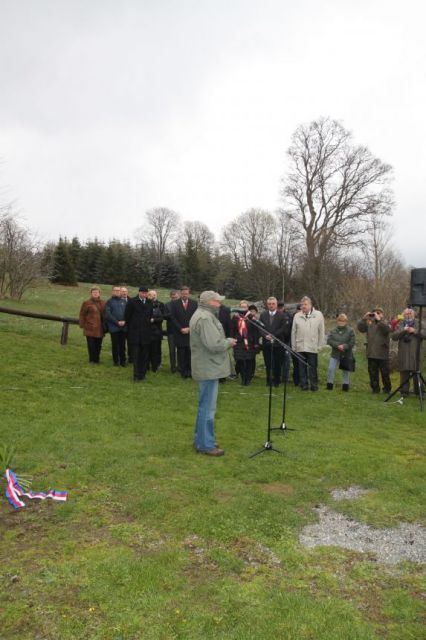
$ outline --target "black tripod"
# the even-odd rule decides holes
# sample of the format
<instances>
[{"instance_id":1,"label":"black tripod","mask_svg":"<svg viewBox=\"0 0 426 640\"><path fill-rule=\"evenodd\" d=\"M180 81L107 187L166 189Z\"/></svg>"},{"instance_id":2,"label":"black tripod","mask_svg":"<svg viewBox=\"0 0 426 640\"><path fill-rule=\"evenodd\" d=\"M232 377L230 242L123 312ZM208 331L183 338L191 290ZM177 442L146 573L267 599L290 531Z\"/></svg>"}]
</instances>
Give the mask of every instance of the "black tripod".
<instances>
[{"instance_id":1,"label":"black tripod","mask_svg":"<svg viewBox=\"0 0 426 640\"><path fill-rule=\"evenodd\" d=\"M263 447L248 457L252 458L266 451L274 451L283 455L283 452L273 447L271 436L271 431L276 430L284 431L289 429L286 425L285 419L286 403L286 380L284 380L283 411L281 425L278 427L271 427L272 405L273 368L274 350L273 342L277 342L285 351L294 355L304 366L308 366L303 357L296 353L287 345L276 337L272 338L270 347L271 351L271 354L269 370L269 389L268 412L267 439ZM247 321L257 327L258 329L264 337L272 335L265 329L264 324L256 320L246 317Z\"/></svg>"},{"instance_id":2,"label":"black tripod","mask_svg":"<svg viewBox=\"0 0 426 640\"><path fill-rule=\"evenodd\" d=\"M421 343L423 339L422 334L422 312L423 306L419 305L420 310L419 313L419 330L417 335L414 334L417 340L416 351L416 370L409 373L408 379L387 397L384 402L388 402L395 394L402 390L403 387L407 385L409 390L410 382L413 378L414 384L417 388L417 393L420 404L420 410L423 411L423 403L424 387L426 387L426 382L422 374L421 367L421 359L420 355L421 351Z\"/></svg>"}]
</instances>

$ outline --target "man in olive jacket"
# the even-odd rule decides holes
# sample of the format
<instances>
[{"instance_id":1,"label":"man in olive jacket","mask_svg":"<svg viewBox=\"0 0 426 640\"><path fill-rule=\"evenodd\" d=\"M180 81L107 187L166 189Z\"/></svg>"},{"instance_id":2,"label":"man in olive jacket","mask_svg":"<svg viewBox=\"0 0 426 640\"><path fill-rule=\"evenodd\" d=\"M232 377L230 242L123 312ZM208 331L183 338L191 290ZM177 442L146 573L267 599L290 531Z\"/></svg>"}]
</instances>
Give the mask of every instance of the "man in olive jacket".
<instances>
[{"instance_id":1,"label":"man in olive jacket","mask_svg":"<svg viewBox=\"0 0 426 640\"><path fill-rule=\"evenodd\" d=\"M379 374L380 370L383 386L383 390L386 394L391 392L391 386L389 362L390 326L384 319L384 310L380 307L376 307L374 310L367 312L359 322L357 326L359 331L367 334L367 348L368 370L372 392L375 393L380 393Z\"/></svg>"},{"instance_id":2,"label":"man in olive jacket","mask_svg":"<svg viewBox=\"0 0 426 640\"><path fill-rule=\"evenodd\" d=\"M215 416L219 382L219 378L227 378L231 372L230 360L227 350L236 344L236 340L232 338L226 338L223 328L218 318L220 305L224 297L213 291L204 291L200 296L199 306L190 319L189 327L192 377L199 383L199 400L194 437L194 445L197 451L211 456L222 456L225 452L217 446L215 440L214 420Z\"/></svg>"}]
</instances>

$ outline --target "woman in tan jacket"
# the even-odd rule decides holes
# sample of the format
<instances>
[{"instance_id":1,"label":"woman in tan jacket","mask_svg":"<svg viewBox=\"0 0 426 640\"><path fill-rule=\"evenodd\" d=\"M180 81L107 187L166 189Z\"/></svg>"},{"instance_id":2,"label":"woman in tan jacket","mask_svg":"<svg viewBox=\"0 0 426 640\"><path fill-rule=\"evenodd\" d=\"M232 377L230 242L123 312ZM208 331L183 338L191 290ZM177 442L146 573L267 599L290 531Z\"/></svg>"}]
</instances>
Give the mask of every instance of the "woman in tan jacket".
<instances>
[{"instance_id":1,"label":"woman in tan jacket","mask_svg":"<svg viewBox=\"0 0 426 640\"><path fill-rule=\"evenodd\" d=\"M104 333L103 324L103 320L105 304L100 298L101 292L98 287L92 287L90 291L90 298L82 303L79 316L79 325L83 330L84 335L86 338L89 357L89 363L94 364L99 364L99 359Z\"/></svg>"}]
</instances>

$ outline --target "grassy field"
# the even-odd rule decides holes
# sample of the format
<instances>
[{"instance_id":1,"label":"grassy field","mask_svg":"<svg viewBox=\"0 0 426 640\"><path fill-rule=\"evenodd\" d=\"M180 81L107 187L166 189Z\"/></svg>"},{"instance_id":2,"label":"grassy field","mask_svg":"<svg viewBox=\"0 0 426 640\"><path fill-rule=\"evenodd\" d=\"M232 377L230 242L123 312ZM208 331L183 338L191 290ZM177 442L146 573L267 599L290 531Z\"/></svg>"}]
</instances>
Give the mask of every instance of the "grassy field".
<instances>
[{"instance_id":1,"label":"grassy field","mask_svg":"<svg viewBox=\"0 0 426 640\"><path fill-rule=\"evenodd\" d=\"M285 455L267 452L250 460L249 455L261 447L266 439L267 398L263 370L259 365L254 384L248 389L228 380L220 389L216 434L227 455L217 460L195 454L191 444L196 404L196 383L170 375L167 362L143 384L133 385L131 370L112 367L109 335L105 340L101 367L89 367L81 330L72 326L68 347L59 345L60 324L0 314L0 395L1 405L0 442L16 446L15 472L33 475L33 490L68 489L68 503L28 502L26 508L17 512L0 496L0 639L170 640L174 639L319 640L425 639L424 569L407 561L396 566L380 564L375 556L332 547L304 548L298 541L303 526L316 522L315 505L323 504L379 529L403 523L424 523L425 470L424 451L426 419L415 399L391 406L369 393L363 349L359 349L350 393L324 391L328 349L320 355L321 391L307 394L289 385L287 420L296 431L273 436L274 443ZM34 290L19 304L2 300L0 305L77 317L81 301L87 296L87 286L71 289L51 286ZM354 501L332 502L330 490L359 485L372 491ZM279 422L282 389L275 392L274 423Z\"/></svg>"}]
</instances>

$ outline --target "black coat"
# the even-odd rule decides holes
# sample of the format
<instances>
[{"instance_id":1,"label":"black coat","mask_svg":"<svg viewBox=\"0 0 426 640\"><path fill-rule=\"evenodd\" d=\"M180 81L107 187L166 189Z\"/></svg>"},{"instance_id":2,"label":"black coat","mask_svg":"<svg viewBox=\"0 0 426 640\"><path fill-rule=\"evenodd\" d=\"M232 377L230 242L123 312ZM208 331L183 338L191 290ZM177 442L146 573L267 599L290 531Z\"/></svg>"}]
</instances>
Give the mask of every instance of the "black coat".
<instances>
[{"instance_id":1,"label":"black coat","mask_svg":"<svg viewBox=\"0 0 426 640\"><path fill-rule=\"evenodd\" d=\"M239 334L238 327L238 315L233 315L231 322L231 337L236 338L237 342L234 348L234 357L236 361L241 360L251 360L255 358L256 354L259 350L259 341L260 335L257 327L247 321L247 350L245 347L244 338Z\"/></svg>"},{"instance_id":2,"label":"black coat","mask_svg":"<svg viewBox=\"0 0 426 640\"><path fill-rule=\"evenodd\" d=\"M153 308L153 321L151 324L151 336L153 340L161 340L163 336L162 324L165 316L165 305L157 300L152 302Z\"/></svg>"},{"instance_id":3,"label":"black coat","mask_svg":"<svg viewBox=\"0 0 426 640\"><path fill-rule=\"evenodd\" d=\"M283 342L288 343L291 335L291 317L286 313L277 311L273 317L271 317L267 309L260 314L260 320L264 325L263 329L273 336L277 338ZM263 345L270 344L263 336Z\"/></svg>"},{"instance_id":4,"label":"black coat","mask_svg":"<svg viewBox=\"0 0 426 640\"><path fill-rule=\"evenodd\" d=\"M153 316L153 307L152 302L146 299L145 303L137 296L128 300L125 311L125 319L127 328L128 340L130 344L139 344L146 345L151 343L151 319Z\"/></svg>"},{"instance_id":5,"label":"black coat","mask_svg":"<svg viewBox=\"0 0 426 640\"><path fill-rule=\"evenodd\" d=\"M181 334L180 329L189 327L189 322L198 305L196 301L188 298L188 305L186 311L184 308L182 299L178 299L170 302L170 315L175 331L175 341L177 347L190 347L189 334Z\"/></svg>"},{"instance_id":6,"label":"black coat","mask_svg":"<svg viewBox=\"0 0 426 640\"><path fill-rule=\"evenodd\" d=\"M219 308L219 313L218 318L224 330L225 337L231 337L232 324L231 323L231 315L230 308L222 304Z\"/></svg>"}]
</instances>

